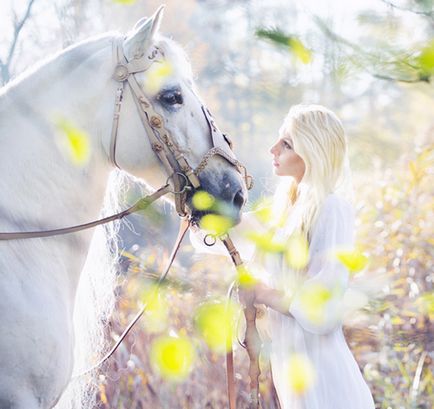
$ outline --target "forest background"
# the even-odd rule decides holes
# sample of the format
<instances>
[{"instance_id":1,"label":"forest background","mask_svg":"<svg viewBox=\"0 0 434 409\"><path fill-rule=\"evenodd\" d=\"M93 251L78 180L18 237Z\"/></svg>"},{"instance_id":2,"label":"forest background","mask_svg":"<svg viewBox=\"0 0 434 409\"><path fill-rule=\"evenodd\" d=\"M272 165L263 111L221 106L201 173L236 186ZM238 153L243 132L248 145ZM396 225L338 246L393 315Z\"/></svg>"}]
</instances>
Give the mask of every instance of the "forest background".
<instances>
[{"instance_id":1,"label":"forest background","mask_svg":"<svg viewBox=\"0 0 434 409\"><path fill-rule=\"evenodd\" d=\"M272 176L268 149L276 137L280 125L290 106L297 103L320 103L334 110L343 121L348 136L357 210L357 244L369 260L367 267L353 276L353 283L362 295L361 308L344 322L346 338L373 393L377 409L434 408L433 352L434 348L433 193L434 90L432 85L434 70L434 14L432 0L307 1L269 0L265 2L252 0L167 0L161 32L180 43L190 57L199 91L221 128L233 137L237 155L256 180L248 202L250 207L272 193L276 181ZM224 356L207 347L196 334L193 318L201 302L223 297L235 274L226 258L218 256L198 257L186 242L164 288L165 300L153 318L150 313L129 337L100 377L98 399L102 408L225 408L225 385ZM0 12L0 83L4 84L40 59L77 41L108 30L128 31L140 17L151 15L161 3L154 0L3 0ZM120 333L137 310L144 288L157 277L167 259L176 231L177 217L166 205L150 217L132 216L121 232L122 246L118 304L110 330L112 338ZM165 333L190 337L196 346L194 363L186 377L175 383L150 364L150 345ZM235 345L235 362L239 404L242 408L248 398L247 357L244 350ZM261 384L263 407L276 408L269 382L270 372L264 357ZM131 203L144 189L135 186L125 197ZM151 324L156 318L164 323L156 330Z\"/></svg>"}]
</instances>

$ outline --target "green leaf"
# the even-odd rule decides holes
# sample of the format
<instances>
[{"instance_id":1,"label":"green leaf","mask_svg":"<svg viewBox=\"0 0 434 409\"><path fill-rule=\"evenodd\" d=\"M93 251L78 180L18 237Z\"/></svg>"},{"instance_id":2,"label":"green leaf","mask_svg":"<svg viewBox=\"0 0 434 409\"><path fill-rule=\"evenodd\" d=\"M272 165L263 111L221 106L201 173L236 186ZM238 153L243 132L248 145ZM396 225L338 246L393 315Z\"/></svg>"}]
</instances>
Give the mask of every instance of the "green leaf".
<instances>
[{"instance_id":1,"label":"green leaf","mask_svg":"<svg viewBox=\"0 0 434 409\"><path fill-rule=\"evenodd\" d=\"M291 51L295 56L298 59L303 63L306 64L310 63L312 60L312 53L309 49L305 47L301 40L297 37L292 35L286 35L281 31L277 29L270 30L264 29L257 29L256 34L259 38L263 38L271 41L279 46L283 46Z\"/></svg>"}]
</instances>

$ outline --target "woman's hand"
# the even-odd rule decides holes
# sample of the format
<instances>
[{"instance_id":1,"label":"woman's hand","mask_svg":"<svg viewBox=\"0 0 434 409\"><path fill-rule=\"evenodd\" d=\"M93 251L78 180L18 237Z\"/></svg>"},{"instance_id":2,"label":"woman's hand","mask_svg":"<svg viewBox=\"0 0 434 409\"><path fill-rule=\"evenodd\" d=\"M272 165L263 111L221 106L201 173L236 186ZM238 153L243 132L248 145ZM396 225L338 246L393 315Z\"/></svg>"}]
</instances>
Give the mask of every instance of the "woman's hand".
<instances>
[{"instance_id":1,"label":"woman's hand","mask_svg":"<svg viewBox=\"0 0 434 409\"><path fill-rule=\"evenodd\" d=\"M259 281L257 283L247 288L240 287L239 292L239 298L241 303L246 306L254 304L263 304L285 315L291 316L289 310L291 299L282 291L274 289Z\"/></svg>"},{"instance_id":2,"label":"woman's hand","mask_svg":"<svg viewBox=\"0 0 434 409\"><path fill-rule=\"evenodd\" d=\"M254 287L248 287L240 286L238 290L238 295L240 303L244 306L248 306L254 304L256 300L256 296Z\"/></svg>"},{"instance_id":3,"label":"woman's hand","mask_svg":"<svg viewBox=\"0 0 434 409\"><path fill-rule=\"evenodd\" d=\"M264 296L270 288L263 283L259 281L255 282L257 283L247 286L240 286L238 291L240 302L245 306L253 304L263 304Z\"/></svg>"}]
</instances>

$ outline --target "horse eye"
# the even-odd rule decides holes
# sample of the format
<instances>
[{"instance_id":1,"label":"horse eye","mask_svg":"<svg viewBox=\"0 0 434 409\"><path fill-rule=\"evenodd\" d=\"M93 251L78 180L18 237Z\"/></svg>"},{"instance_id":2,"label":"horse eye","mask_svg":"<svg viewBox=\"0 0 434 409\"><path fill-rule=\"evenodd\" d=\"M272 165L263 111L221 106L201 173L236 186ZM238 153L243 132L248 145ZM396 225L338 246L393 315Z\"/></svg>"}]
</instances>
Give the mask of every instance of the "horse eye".
<instances>
[{"instance_id":1,"label":"horse eye","mask_svg":"<svg viewBox=\"0 0 434 409\"><path fill-rule=\"evenodd\" d=\"M158 100L163 104L168 106L181 105L183 102L183 98L181 92L178 90L170 90L168 91L164 91L158 96Z\"/></svg>"}]
</instances>

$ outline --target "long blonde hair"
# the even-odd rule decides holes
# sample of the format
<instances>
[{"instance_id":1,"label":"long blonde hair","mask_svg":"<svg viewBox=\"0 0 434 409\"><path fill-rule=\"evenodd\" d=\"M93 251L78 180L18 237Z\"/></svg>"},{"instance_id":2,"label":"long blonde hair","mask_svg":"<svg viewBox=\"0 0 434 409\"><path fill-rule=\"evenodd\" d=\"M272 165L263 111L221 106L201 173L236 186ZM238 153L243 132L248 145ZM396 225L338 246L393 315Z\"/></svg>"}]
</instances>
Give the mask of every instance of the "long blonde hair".
<instances>
[{"instance_id":1,"label":"long blonde hair","mask_svg":"<svg viewBox=\"0 0 434 409\"><path fill-rule=\"evenodd\" d=\"M291 224L291 232L299 233L309 240L312 228L318 215L319 210L327 195L336 191L342 187L344 183L348 183L350 176L349 164L347 154L347 139L341 121L332 111L320 105L300 105L291 107L279 131L281 136L290 136L293 142L293 150L303 159L305 166L305 172L301 181L297 184L293 178L283 178L276 190L273 203L274 220L284 226L287 224L289 214L297 210L298 219Z\"/></svg>"}]
</instances>

